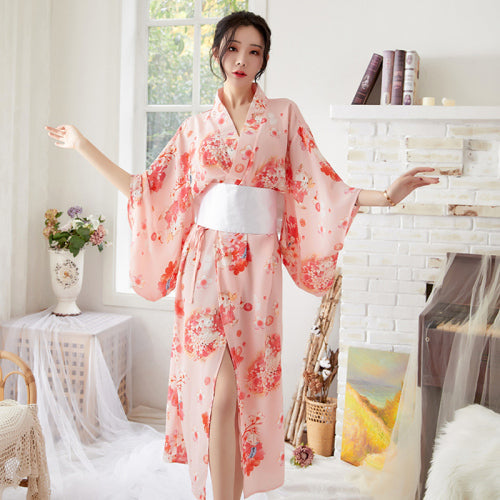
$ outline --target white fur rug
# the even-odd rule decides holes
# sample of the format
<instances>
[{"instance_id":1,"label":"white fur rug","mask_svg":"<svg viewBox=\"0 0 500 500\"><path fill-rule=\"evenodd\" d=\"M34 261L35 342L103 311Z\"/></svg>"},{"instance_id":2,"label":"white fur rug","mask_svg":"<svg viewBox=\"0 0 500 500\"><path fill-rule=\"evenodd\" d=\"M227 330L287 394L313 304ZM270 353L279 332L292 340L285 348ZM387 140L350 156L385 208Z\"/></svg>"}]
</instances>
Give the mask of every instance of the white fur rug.
<instances>
[{"instance_id":1,"label":"white fur rug","mask_svg":"<svg viewBox=\"0 0 500 500\"><path fill-rule=\"evenodd\" d=\"M446 425L443 432L436 441L430 470L428 475L424 500L500 500L500 415L491 410L479 405L471 405L456 411L454 420Z\"/></svg>"}]
</instances>

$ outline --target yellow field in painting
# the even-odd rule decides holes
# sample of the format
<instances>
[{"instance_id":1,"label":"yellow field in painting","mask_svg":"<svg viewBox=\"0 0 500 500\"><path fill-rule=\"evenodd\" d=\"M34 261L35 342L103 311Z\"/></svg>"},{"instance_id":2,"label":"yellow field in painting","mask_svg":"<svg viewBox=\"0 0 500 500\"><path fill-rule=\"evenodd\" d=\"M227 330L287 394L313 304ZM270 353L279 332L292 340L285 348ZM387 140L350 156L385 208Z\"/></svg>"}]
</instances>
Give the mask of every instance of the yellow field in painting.
<instances>
[{"instance_id":1,"label":"yellow field in painting","mask_svg":"<svg viewBox=\"0 0 500 500\"><path fill-rule=\"evenodd\" d=\"M373 466L378 468L382 467L384 459L383 454L379 456L389 445L391 433L396 418L401 391L398 392L393 400L387 402L383 408L379 408L371 404L368 399L357 392L351 385L347 382L343 427L341 459L357 466L368 462Z\"/></svg>"}]
</instances>

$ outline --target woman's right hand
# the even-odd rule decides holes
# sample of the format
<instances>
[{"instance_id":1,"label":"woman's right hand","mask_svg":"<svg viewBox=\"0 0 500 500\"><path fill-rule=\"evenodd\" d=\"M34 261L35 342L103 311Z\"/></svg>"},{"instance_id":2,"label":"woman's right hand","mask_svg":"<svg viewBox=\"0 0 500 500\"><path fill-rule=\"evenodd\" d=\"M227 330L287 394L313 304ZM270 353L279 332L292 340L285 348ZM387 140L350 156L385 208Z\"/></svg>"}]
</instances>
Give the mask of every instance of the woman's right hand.
<instances>
[{"instance_id":1,"label":"woman's right hand","mask_svg":"<svg viewBox=\"0 0 500 500\"><path fill-rule=\"evenodd\" d=\"M49 126L45 126L45 128L48 132L49 137L56 140L55 145L61 148L70 149L78 149L81 144L85 138L77 128L71 125L62 125L55 128Z\"/></svg>"}]
</instances>

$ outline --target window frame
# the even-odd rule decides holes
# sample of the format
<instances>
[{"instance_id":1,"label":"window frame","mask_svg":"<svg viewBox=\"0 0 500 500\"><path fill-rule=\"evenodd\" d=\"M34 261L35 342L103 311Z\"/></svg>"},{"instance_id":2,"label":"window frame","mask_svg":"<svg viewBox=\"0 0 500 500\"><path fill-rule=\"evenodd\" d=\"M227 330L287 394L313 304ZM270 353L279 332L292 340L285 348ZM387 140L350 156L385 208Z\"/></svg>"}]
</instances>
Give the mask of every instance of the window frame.
<instances>
[{"instance_id":1,"label":"window frame","mask_svg":"<svg viewBox=\"0 0 500 500\"><path fill-rule=\"evenodd\" d=\"M152 111L189 112L195 114L211 109L212 105L204 105L200 103L200 51L201 25L210 22L217 22L218 18L206 18L201 15L201 0L195 0L195 8L194 17L188 20L180 19L149 20L149 0L122 0L121 7L120 104L119 135L119 165L128 172L136 174L144 170L146 159L147 125L147 113ZM147 103L148 81L148 27L155 26L194 25L193 104L179 105L151 105ZM148 301L132 291L124 291L128 282L128 252L124 254L123 249L130 247L130 231L127 219L127 198L122 194L115 191L114 212L109 230L114 244L104 252L103 293L103 304L108 305L174 311L174 293L155 302ZM267 0L248 0L249 9L265 18L267 13ZM265 74L258 83L265 89ZM121 285L117 288L117 276Z\"/></svg>"}]
</instances>

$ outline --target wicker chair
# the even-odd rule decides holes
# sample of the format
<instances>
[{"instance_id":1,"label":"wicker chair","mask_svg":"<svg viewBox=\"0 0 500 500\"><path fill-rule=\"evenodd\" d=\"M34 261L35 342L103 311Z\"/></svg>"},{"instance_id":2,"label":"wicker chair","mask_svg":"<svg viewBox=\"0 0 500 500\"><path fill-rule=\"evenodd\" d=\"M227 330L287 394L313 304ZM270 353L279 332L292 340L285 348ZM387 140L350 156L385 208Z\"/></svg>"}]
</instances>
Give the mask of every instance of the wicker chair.
<instances>
[{"instance_id":1,"label":"wicker chair","mask_svg":"<svg viewBox=\"0 0 500 500\"><path fill-rule=\"evenodd\" d=\"M10 372L4 377L0 366L0 401L4 401L4 394L5 384L8 377L14 374L17 374L23 377L25 381L27 393L27 404L36 404L37 398L35 379L29 366L16 355L7 351L0 350L0 359L6 359L16 364L21 370L15 370Z\"/></svg>"},{"instance_id":2,"label":"wicker chair","mask_svg":"<svg viewBox=\"0 0 500 500\"><path fill-rule=\"evenodd\" d=\"M27 404L36 404L37 398L36 385L34 376L28 365L20 358L16 355L8 351L0 350L0 360L5 359L11 361L19 367L19 370L10 371L4 378L2 369L0 366L0 401L4 401L4 392L7 379L12 375L16 374L22 376L25 380L27 395ZM23 479L19 484L23 487L28 487L28 479Z\"/></svg>"}]
</instances>

